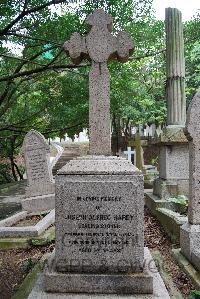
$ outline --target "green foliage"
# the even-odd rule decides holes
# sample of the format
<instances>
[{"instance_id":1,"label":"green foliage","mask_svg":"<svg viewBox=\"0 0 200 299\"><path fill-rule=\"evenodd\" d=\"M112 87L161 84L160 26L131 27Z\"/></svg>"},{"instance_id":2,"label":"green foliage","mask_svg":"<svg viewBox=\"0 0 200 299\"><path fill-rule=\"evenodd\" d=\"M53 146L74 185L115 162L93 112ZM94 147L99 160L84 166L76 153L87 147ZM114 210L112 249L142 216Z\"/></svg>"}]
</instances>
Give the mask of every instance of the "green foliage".
<instances>
[{"instance_id":1,"label":"green foliage","mask_svg":"<svg viewBox=\"0 0 200 299\"><path fill-rule=\"evenodd\" d=\"M157 166L158 166L159 159L158 155L157 157L152 159L150 163L152 164L150 165Z\"/></svg>"},{"instance_id":2,"label":"green foliage","mask_svg":"<svg viewBox=\"0 0 200 299\"><path fill-rule=\"evenodd\" d=\"M0 155L11 159L18 154L25 135L32 127L48 137L62 136L67 132L70 137L80 132L84 127L88 127L88 73L90 69L90 62L84 60L80 67L73 66L71 61L62 50L62 45L75 30L85 35L87 28L84 18L96 8L103 8L112 15L114 25L113 31L114 35L121 30L129 31L135 43L135 51L128 63L122 64L115 61L109 64L109 68L111 76L111 113L114 123L119 117L122 130L126 126L141 124L164 123L166 118L165 87L165 45L164 22L156 20L153 15L152 0L138 0L62 1L56 0L57 5L49 7L47 0L32 0L28 1L14 0L0 2L1 17L0 24L0 64ZM200 44L199 15L193 20L184 24L186 62L186 89L188 103L199 86ZM23 49L22 54L12 52L5 42L12 43L15 47L20 45Z\"/></svg>"},{"instance_id":3,"label":"green foliage","mask_svg":"<svg viewBox=\"0 0 200 299\"><path fill-rule=\"evenodd\" d=\"M188 207L188 198L184 195L178 195L178 196L173 198L173 197L167 199L167 201L177 203L182 205L186 207Z\"/></svg>"},{"instance_id":4,"label":"green foliage","mask_svg":"<svg viewBox=\"0 0 200 299\"><path fill-rule=\"evenodd\" d=\"M0 166L0 185L5 183L9 183L13 181L12 175L11 174L10 165L6 163L1 163Z\"/></svg>"},{"instance_id":5,"label":"green foliage","mask_svg":"<svg viewBox=\"0 0 200 299\"><path fill-rule=\"evenodd\" d=\"M192 291L189 296L189 299L200 299L200 291L196 290L194 291Z\"/></svg>"}]
</instances>

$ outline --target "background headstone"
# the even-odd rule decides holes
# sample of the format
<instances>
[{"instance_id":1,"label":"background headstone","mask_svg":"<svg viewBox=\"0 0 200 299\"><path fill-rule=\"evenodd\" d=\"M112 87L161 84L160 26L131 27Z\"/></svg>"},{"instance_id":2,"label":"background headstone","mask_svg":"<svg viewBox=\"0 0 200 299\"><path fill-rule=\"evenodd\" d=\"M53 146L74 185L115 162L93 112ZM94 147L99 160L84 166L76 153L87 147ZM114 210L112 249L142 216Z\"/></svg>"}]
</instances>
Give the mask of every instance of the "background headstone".
<instances>
[{"instance_id":1,"label":"background headstone","mask_svg":"<svg viewBox=\"0 0 200 299\"><path fill-rule=\"evenodd\" d=\"M51 166L50 161L50 148L48 143L44 136L38 132L34 130L30 130L25 137L22 148L22 153L25 161L26 173L28 182L26 190L26 197L32 197L40 195L44 195L54 193L54 186Z\"/></svg>"}]
</instances>

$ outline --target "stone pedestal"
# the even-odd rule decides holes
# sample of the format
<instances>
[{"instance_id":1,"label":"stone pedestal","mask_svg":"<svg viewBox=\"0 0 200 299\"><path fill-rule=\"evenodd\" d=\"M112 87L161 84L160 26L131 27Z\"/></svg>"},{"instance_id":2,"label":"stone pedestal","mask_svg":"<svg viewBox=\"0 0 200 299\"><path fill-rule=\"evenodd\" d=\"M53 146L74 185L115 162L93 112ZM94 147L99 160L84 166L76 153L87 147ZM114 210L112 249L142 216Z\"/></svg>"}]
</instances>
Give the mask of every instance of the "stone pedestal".
<instances>
[{"instance_id":1,"label":"stone pedestal","mask_svg":"<svg viewBox=\"0 0 200 299\"><path fill-rule=\"evenodd\" d=\"M188 142L184 134L184 129L179 126L168 126L163 132L160 136L158 143L160 148L159 159L159 178L155 180L154 184L153 193L155 195L162 199L165 199L171 197L175 197L179 195L184 195L188 196L189 190L189 153Z\"/></svg>"},{"instance_id":2,"label":"stone pedestal","mask_svg":"<svg viewBox=\"0 0 200 299\"><path fill-rule=\"evenodd\" d=\"M186 258L200 271L200 225L194 225L189 223L185 223L181 228L180 233L180 239L181 251Z\"/></svg>"},{"instance_id":3,"label":"stone pedestal","mask_svg":"<svg viewBox=\"0 0 200 299\"><path fill-rule=\"evenodd\" d=\"M143 177L141 172L128 161L122 158L99 156L78 157L68 163L58 172L56 179L56 237L55 256L45 274L45 285L46 291L54 292L121 293L153 293L153 278L144 266L143 208Z\"/></svg>"}]
</instances>

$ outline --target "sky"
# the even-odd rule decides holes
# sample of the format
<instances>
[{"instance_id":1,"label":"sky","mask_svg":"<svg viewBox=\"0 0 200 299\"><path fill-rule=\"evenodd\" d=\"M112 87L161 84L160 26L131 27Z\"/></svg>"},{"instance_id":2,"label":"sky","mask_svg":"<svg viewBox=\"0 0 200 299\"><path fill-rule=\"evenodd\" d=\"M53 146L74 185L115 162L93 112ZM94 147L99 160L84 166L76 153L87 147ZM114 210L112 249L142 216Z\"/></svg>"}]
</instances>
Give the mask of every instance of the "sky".
<instances>
[{"instance_id":1,"label":"sky","mask_svg":"<svg viewBox=\"0 0 200 299\"><path fill-rule=\"evenodd\" d=\"M182 15L183 21L187 21L191 19L193 15L197 12L198 9L200 9L200 0L154 0L153 3L154 8L155 10L156 18L159 19L164 20L165 16L165 8L167 7L178 8L182 13Z\"/></svg>"}]
</instances>

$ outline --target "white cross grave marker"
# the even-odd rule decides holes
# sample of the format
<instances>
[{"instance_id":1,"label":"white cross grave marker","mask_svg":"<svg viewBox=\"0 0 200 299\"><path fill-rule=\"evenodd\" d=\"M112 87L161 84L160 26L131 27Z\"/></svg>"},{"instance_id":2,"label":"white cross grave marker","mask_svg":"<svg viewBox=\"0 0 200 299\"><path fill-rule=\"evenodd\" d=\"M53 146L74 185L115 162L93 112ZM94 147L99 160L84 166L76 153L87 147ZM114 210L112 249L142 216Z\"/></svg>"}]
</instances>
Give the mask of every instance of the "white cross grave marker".
<instances>
[{"instance_id":1,"label":"white cross grave marker","mask_svg":"<svg viewBox=\"0 0 200 299\"><path fill-rule=\"evenodd\" d=\"M136 154L135 153L134 149L132 152L131 147L128 147L126 152L125 150L124 153L126 155L128 155L128 161L132 162L131 161L132 154Z\"/></svg>"}]
</instances>

